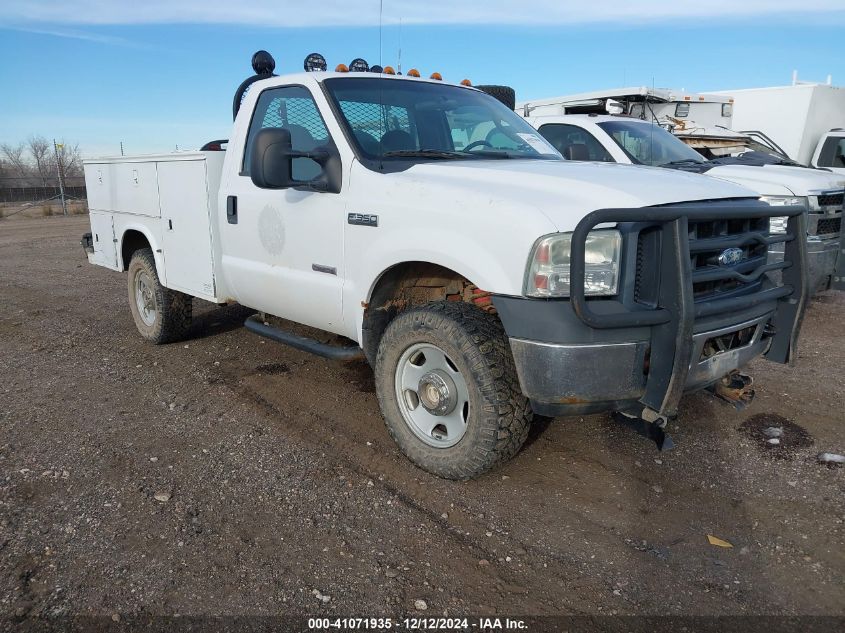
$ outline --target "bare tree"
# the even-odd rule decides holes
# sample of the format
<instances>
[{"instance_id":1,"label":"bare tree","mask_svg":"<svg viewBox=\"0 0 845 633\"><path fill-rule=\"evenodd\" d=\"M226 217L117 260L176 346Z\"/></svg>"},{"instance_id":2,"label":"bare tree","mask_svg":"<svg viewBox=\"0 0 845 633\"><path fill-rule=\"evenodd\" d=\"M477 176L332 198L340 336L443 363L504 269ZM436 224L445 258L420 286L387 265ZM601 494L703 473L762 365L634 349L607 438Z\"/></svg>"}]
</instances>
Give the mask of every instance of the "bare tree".
<instances>
[{"instance_id":1,"label":"bare tree","mask_svg":"<svg viewBox=\"0 0 845 633\"><path fill-rule=\"evenodd\" d=\"M41 186L48 186L49 180L55 176L56 166L54 160L51 160L52 147L50 142L45 137L32 135L27 142L29 152L34 163L36 173L41 182Z\"/></svg>"},{"instance_id":2,"label":"bare tree","mask_svg":"<svg viewBox=\"0 0 845 633\"><path fill-rule=\"evenodd\" d=\"M25 148L24 144L20 143L16 145L12 145L8 143L2 143L0 149L4 161L8 166L10 171L19 178L25 178L29 176L30 169L24 156Z\"/></svg>"}]
</instances>

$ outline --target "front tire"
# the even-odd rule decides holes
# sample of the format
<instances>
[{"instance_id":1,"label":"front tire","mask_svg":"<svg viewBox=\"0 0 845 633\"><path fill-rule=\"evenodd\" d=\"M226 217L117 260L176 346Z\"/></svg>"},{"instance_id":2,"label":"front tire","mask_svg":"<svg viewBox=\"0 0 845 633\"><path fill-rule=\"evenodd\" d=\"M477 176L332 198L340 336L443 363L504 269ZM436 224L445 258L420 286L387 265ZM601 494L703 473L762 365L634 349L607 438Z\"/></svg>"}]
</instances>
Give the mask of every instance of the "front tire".
<instances>
[{"instance_id":1,"label":"front tire","mask_svg":"<svg viewBox=\"0 0 845 633\"><path fill-rule=\"evenodd\" d=\"M165 288L159 281L152 249L144 248L133 253L128 269L128 289L130 309L137 328L143 338L155 344L160 344L178 341L184 338L190 326L192 317L192 297L183 293Z\"/></svg>"},{"instance_id":2,"label":"front tire","mask_svg":"<svg viewBox=\"0 0 845 633\"><path fill-rule=\"evenodd\" d=\"M497 318L469 304L458 302L436 302L403 312L389 324L379 344L375 370L377 395L388 430L405 455L424 470L447 479L463 480L478 476L515 455L526 440L532 416L529 403L521 392L508 341Z\"/></svg>"}]
</instances>

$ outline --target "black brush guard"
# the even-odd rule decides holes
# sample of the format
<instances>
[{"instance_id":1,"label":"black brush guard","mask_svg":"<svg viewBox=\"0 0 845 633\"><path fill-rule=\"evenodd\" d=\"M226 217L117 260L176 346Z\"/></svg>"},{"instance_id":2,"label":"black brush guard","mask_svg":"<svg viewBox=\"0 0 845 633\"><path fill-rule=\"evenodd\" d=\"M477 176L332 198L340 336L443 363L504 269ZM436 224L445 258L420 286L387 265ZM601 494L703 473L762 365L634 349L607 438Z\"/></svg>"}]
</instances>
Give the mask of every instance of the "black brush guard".
<instances>
[{"instance_id":1,"label":"black brush guard","mask_svg":"<svg viewBox=\"0 0 845 633\"><path fill-rule=\"evenodd\" d=\"M641 404L661 416L674 417L684 390L691 364L693 327L696 319L745 309L777 299L777 307L771 321L775 333L765 357L775 362L792 363L796 356L796 345L807 295L806 217L804 208L797 206L783 207L755 206L730 208L701 205L683 205L646 208L604 209L592 212L580 221L572 235L570 300L577 316L590 327L600 329L650 326L651 330L651 363ZM588 233L600 223L648 222L661 227L658 298L655 307L638 304L638 308L610 314L600 314L591 309L585 294L585 252ZM786 234L755 232L708 239L707 247L729 248L755 243L769 245L780 242L785 243L784 262L762 265L753 272L743 275L727 267L716 271L696 271L697 277L749 280L756 279L768 271L778 269L783 271L782 285L738 296L694 301L688 221L708 221L788 216ZM654 359L671 359L673 362L654 362Z\"/></svg>"}]
</instances>

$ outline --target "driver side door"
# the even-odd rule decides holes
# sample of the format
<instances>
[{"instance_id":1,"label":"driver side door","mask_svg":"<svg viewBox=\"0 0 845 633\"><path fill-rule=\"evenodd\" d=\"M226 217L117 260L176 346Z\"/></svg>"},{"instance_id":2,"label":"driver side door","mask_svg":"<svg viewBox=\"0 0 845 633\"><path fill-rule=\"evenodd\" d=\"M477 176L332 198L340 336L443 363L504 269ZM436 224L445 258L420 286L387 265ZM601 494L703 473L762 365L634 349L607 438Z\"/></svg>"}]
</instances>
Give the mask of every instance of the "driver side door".
<instances>
[{"instance_id":1,"label":"driver side door","mask_svg":"<svg viewBox=\"0 0 845 633\"><path fill-rule=\"evenodd\" d=\"M333 144L325 122L309 89L299 85L267 88L259 95L243 150L241 171L230 179L227 191L227 205L236 204L236 214L222 221L221 242L223 268L238 302L280 317L332 332L342 332L343 238L345 214L345 198L337 193L287 189L261 189L251 181L249 159L253 141L260 130L270 127L286 129L291 133L292 150L306 152ZM321 166L309 158L294 158L292 173L294 180L307 181L320 175Z\"/></svg>"}]
</instances>

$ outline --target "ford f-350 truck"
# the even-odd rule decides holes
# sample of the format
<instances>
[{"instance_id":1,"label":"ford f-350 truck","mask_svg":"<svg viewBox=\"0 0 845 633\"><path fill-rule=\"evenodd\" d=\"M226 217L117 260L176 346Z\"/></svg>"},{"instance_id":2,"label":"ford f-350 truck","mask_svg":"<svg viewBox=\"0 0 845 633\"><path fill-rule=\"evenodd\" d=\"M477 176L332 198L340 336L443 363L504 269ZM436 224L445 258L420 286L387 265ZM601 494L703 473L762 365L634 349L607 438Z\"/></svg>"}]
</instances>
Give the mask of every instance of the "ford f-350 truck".
<instances>
[{"instance_id":1,"label":"ford f-350 truck","mask_svg":"<svg viewBox=\"0 0 845 633\"><path fill-rule=\"evenodd\" d=\"M128 274L129 307L140 334L153 343L177 341L189 331L193 297L220 304L237 302L261 312L245 323L255 333L336 359L364 358L375 370L377 396L390 434L413 463L436 475L457 480L476 476L514 455L525 441L533 414L562 415L614 410L657 428L675 416L683 393L717 383L758 355L783 364L794 359L806 294L805 221L801 207L770 208L745 188L697 175L616 165L567 162L527 123L495 99L474 88L433 79L368 72L313 72L275 77L264 71L235 102L239 110L225 151L93 159L85 162L92 231L84 240L90 262ZM269 314L348 338L348 346L332 346L270 325ZM772 267L764 252L772 243L785 243L785 261ZM786 233L770 233L769 217L788 216ZM779 284L768 277L775 269L784 272ZM485 137L468 142L477 129L486 129Z\"/></svg>"}]
</instances>

